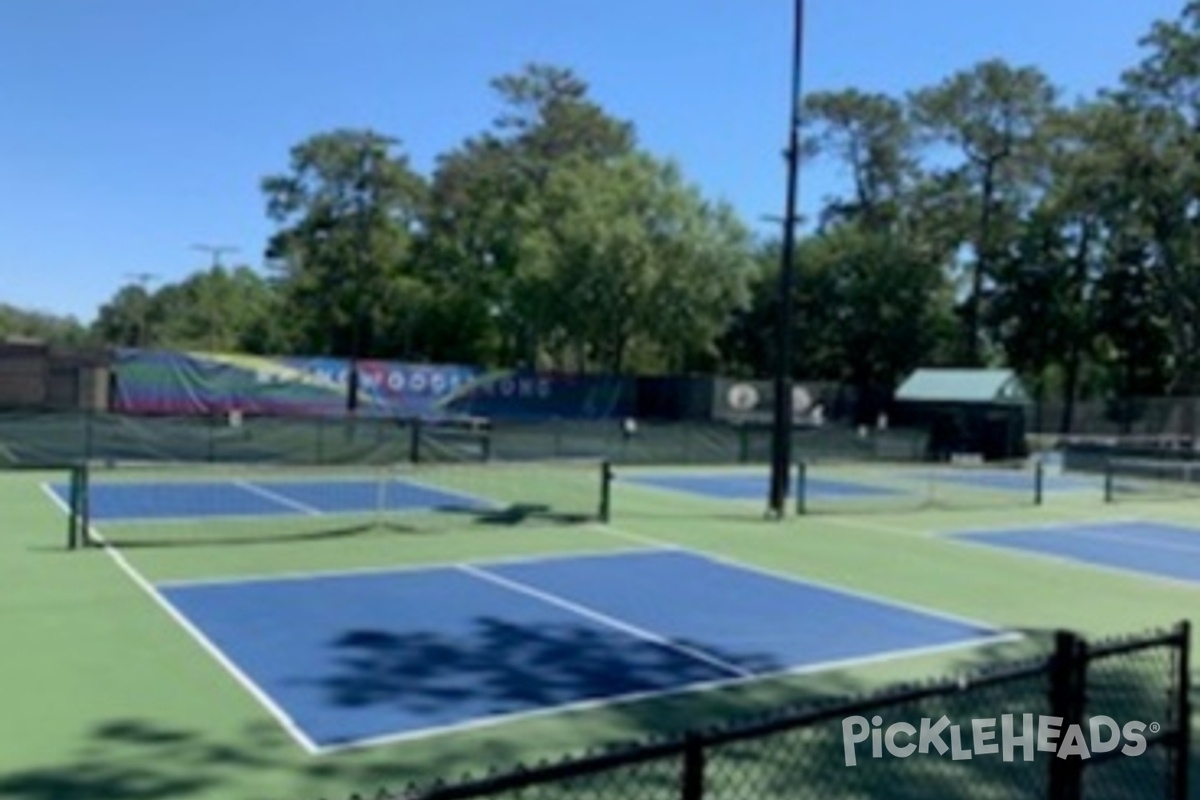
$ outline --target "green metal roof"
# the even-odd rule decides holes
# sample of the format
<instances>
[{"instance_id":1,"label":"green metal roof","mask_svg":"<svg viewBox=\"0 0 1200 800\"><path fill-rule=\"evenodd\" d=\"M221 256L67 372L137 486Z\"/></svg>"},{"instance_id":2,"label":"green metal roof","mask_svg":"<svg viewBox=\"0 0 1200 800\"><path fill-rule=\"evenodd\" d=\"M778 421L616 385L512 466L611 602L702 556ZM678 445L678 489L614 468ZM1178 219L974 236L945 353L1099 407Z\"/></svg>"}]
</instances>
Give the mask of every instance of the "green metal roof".
<instances>
[{"instance_id":1,"label":"green metal roof","mask_svg":"<svg viewBox=\"0 0 1200 800\"><path fill-rule=\"evenodd\" d=\"M896 399L904 401L944 402L1021 403L1027 401L1027 395L1014 372L1006 369L918 369L898 389Z\"/></svg>"}]
</instances>

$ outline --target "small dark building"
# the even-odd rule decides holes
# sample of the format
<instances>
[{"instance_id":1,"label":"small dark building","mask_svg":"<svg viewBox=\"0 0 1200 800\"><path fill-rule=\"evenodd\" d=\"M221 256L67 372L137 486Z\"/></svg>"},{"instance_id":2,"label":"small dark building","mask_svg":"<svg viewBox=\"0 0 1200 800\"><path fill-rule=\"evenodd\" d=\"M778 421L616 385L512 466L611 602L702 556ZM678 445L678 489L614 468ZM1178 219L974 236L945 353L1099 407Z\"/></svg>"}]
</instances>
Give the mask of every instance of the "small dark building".
<instances>
[{"instance_id":1,"label":"small dark building","mask_svg":"<svg viewBox=\"0 0 1200 800\"><path fill-rule=\"evenodd\" d=\"M38 341L6 339L0 341L0 410L34 410L53 411L106 409L108 403L109 357L103 349L74 348L54 346Z\"/></svg>"},{"instance_id":2,"label":"small dark building","mask_svg":"<svg viewBox=\"0 0 1200 800\"><path fill-rule=\"evenodd\" d=\"M1027 453L1025 438L1025 424L1028 396L1012 370L992 369L919 369L908 378L897 391L890 422L896 426L921 428L929 431L929 455L936 460L948 460L956 454L977 454L990 461L1024 457Z\"/></svg>"}]
</instances>

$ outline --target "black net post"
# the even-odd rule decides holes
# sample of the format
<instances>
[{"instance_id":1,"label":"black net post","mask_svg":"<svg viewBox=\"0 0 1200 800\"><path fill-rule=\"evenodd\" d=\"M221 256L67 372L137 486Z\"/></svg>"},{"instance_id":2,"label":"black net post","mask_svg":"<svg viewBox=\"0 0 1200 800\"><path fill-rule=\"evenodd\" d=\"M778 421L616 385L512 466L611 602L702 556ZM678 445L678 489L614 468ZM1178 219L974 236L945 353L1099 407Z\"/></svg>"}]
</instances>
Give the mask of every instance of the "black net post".
<instances>
[{"instance_id":1,"label":"black net post","mask_svg":"<svg viewBox=\"0 0 1200 800\"><path fill-rule=\"evenodd\" d=\"M599 518L601 522L608 523L611 518L611 495L612 485L614 477L612 463L606 460L601 465L601 491L599 509Z\"/></svg>"},{"instance_id":2,"label":"black net post","mask_svg":"<svg viewBox=\"0 0 1200 800\"><path fill-rule=\"evenodd\" d=\"M1044 465L1040 458L1035 461L1034 478L1034 506L1042 506L1044 497L1044 480L1045 474Z\"/></svg>"},{"instance_id":3,"label":"black net post","mask_svg":"<svg viewBox=\"0 0 1200 800\"><path fill-rule=\"evenodd\" d=\"M69 512L71 520L69 525L70 549L85 548L93 544L90 534L90 490L89 483L90 467L89 462L84 461L72 467L69 491Z\"/></svg>"},{"instance_id":4,"label":"black net post","mask_svg":"<svg viewBox=\"0 0 1200 800\"><path fill-rule=\"evenodd\" d=\"M80 546L80 493L81 489L80 482L80 468L77 464L71 468L68 501L68 549L75 550Z\"/></svg>"},{"instance_id":5,"label":"black net post","mask_svg":"<svg viewBox=\"0 0 1200 800\"><path fill-rule=\"evenodd\" d=\"M1173 794L1174 800L1188 800L1190 793L1189 769L1191 756L1191 732L1192 720L1190 668L1190 650L1191 646L1190 623L1186 620L1179 623L1179 632L1181 639L1179 647L1177 687L1178 695L1178 740L1176 744L1175 755Z\"/></svg>"},{"instance_id":6,"label":"black net post","mask_svg":"<svg viewBox=\"0 0 1200 800\"><path fill-rule=\"evenodd\" d=\"M683 770L681 786L681 800L702 800L705 795L705 751L703 739L695 733L689 733L684 740L683 757Z\"/></svg>"},{"instance_id":7,"label":"black net post","mask_svg":"<svg viewBox=\"0 0 1200 800\"><path fill-rule=\"evenodd\" d=\"M807 513L806 500L807 476L807 466L805 461L802 460L797 462L795 470L795 479L796 511L797 515L803 515Z\"/></svg>"},{"instance_id":8,"label":"black net post","mask_svg":"<svg viewBox=\"0 0 1200 800\"><path fill-rule=\"evenodd\" d=\"M1087 657L1086 644L1074 633L1067 631L1058 631L1055 637L1055 650L1052 657L1049 670L1051 715L1062 719L1060 729L1063 736L1071 725L1083 725ZM1082 760L1078 758L1054 758L1049 759L1049 796L1058 800L1080 800L1082 793Z\"/></svg>"}]
</instances>

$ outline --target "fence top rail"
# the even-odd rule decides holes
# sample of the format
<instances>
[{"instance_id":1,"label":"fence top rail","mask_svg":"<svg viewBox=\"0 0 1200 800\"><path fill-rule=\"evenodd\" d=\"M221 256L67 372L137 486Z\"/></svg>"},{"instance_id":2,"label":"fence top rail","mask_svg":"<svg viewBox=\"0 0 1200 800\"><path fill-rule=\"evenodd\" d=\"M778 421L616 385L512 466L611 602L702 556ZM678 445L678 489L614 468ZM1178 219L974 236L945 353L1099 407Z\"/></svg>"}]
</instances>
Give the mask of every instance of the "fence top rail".
<instances>
[{"instance_id":1,"label":"fence top rail","mask_svg":"<svg viewBox=\"0 0 1200 800\"><path fill-rule=\"evenodd\" d=\"M1098 641L1087 645L1087 655L1089 660L1104 659L1142 650L1160 647L1177 649L1190 647L1190 624L1185 621L1180 623L1171 631L1156 631L1137 636Z\"/></svg>"}]
</instances>

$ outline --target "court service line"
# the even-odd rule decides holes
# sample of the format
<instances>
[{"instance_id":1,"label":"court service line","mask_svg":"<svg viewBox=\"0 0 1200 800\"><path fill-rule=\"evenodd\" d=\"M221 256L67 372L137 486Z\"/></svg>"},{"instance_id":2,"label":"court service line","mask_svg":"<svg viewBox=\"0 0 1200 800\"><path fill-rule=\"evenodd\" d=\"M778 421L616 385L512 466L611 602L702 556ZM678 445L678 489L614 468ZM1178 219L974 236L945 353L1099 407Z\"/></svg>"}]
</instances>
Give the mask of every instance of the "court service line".
<instances>
[{"instance_id":1,"label":"court service line","mask_svg":"<svg viewBox=\"0 0 1200 800\"><path fill-rule=\"evenodd\" d=\"M724 672L738 677L750 677L754 675L753 671L696 648L675 642L659 634L603 613L584 605L536 588L524 583L503 577L480 567L469 565L460 565L458 569L478 579L489 582L511 591L529 596L603 625L676 652L719 669Z\"/></svg>"},{"instance_id":2,"label":"court service line","mask_svg":"<svg viewBox=\"0 0 1200 800\"><path fill-rule=\"evenodd\" d=\"M808 586L878 604L889 606L929 617L938 618L956 624L1004 636L1004 630L993 624L944 611L801 575L793 574L751 564L709 550L685 546L639 534L632 534L612 526L603 526L605 530L618 537L645 543L655 543L663 549L674 549L733 568L762 575L776 579ZM1022 638L1020 634L1013 634L1014 638Z\"/></svg>"},{"instance_id":3,"label":"court service line","mask_svg":"<svg viewBox=\"0 0 1200 800\"><path fill-rule=\"evenodd\" d=\"M295 500L284 495L267 489L245 480L236 480L231 483L236 486L264 498L301 512L307 515L323 515L322 511L310 505Z\"/></svg>"},{"instance_id":4,"label":"court service line","mask_svg":"<svg viewBox=\"0 0 1200 800\"><path fill-rule=\"evenodd\" d=\"M91 539L101 545L107 555L128 578L176 623L246 691L279 723L290 737L310 755L320 754L320 749L290 716L256 683L232 662L230 658L167 599L114 547L107 543L98 530L89 525L88 534ZM42 488L59 508L69 514L69 506L44 482Z\"/></svg>"}]
</instances>

